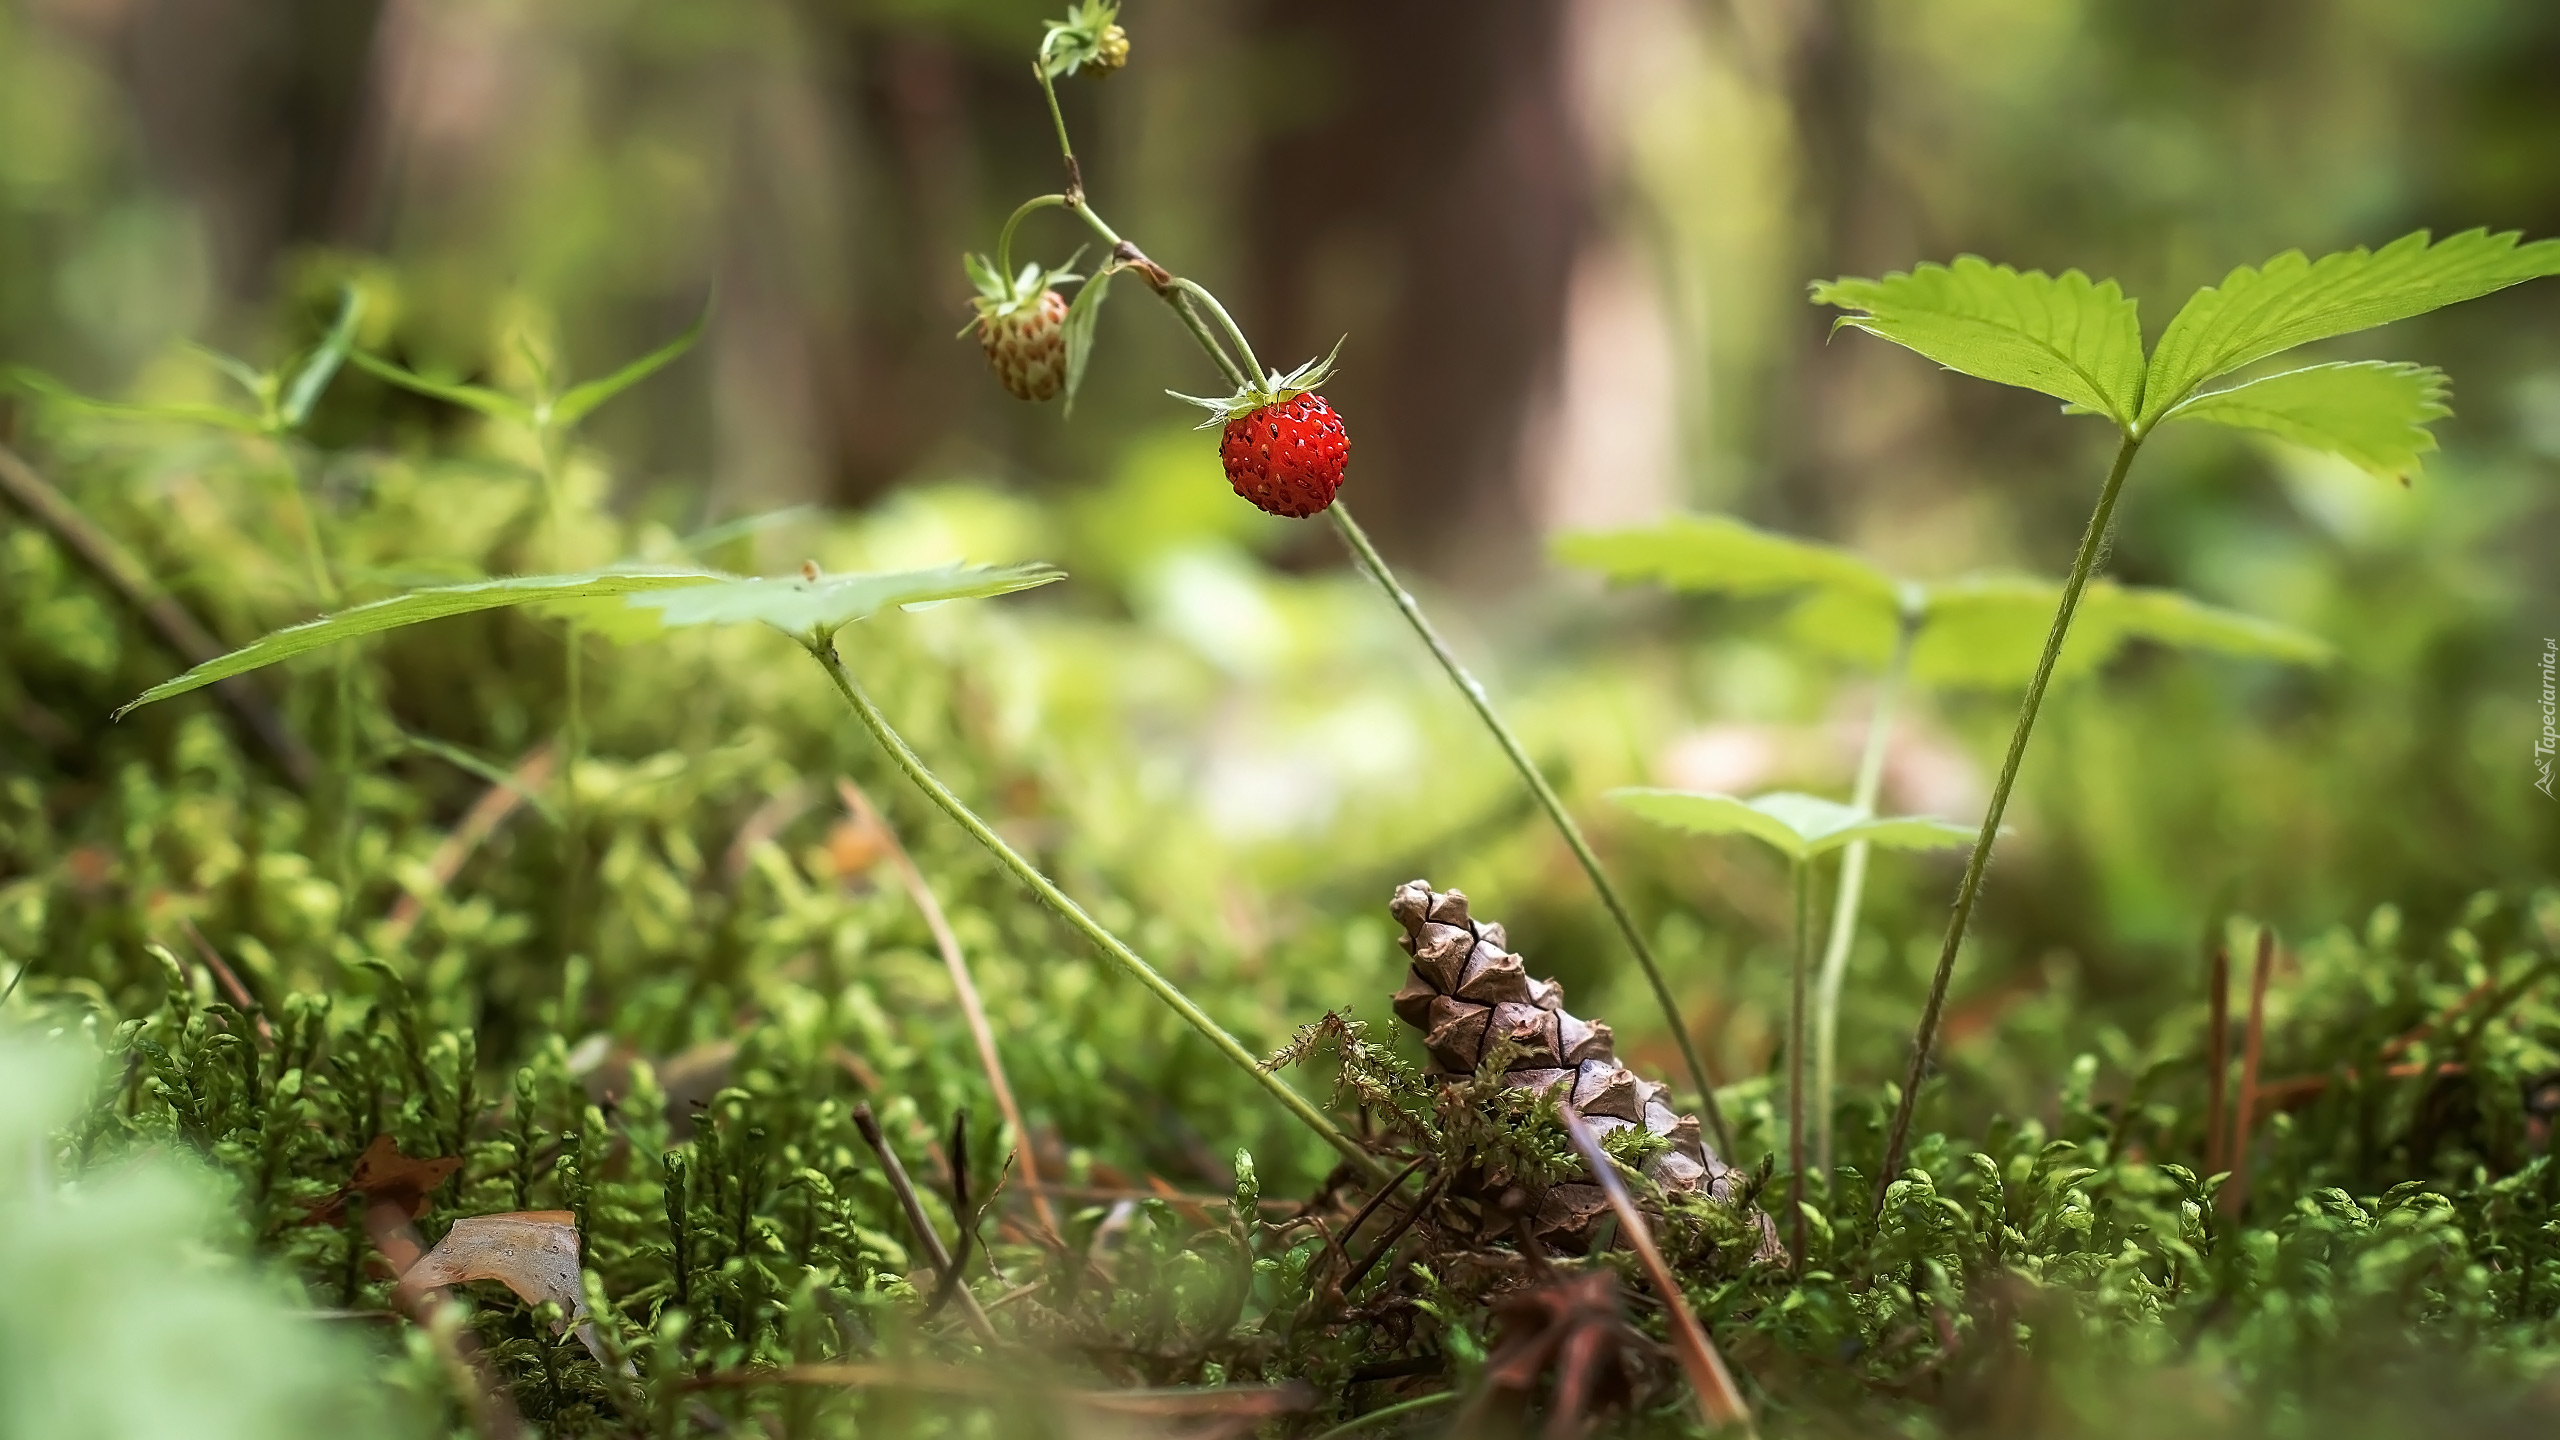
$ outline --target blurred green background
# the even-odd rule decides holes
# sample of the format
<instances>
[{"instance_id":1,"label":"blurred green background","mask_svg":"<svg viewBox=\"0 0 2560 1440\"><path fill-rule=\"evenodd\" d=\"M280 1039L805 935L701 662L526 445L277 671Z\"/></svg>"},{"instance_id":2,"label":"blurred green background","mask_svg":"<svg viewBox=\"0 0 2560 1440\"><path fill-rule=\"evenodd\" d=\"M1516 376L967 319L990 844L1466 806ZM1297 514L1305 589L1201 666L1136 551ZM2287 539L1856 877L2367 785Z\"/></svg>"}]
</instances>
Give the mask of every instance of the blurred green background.
<instances>
[{"instance_id":1,"label":"blurred green background","mask_svg":"<svg viewBox=\"0 0 2560 1440\"><path fill-rule=\"evenodd\" d=\"M427 369L510 382L535 352L592 376L676 333L716 293L705 342L589 428L573 469L585 562L793 504L859 515L786 519L721 552L733 566L1046 557L1075 580L1038 596L880 627L882 686L935 751L1266 1046L1329 1005L1380 1016L1395 973L1382 901L1413 873L1461 887L1658 1066L1671 1055L1588 890L1480 731L1322 527L1265 520L1225 493L1208 436L1162 390L1211 384L1185 336L1132 285L1102 316L1097 366L1072 422L1003 395L968 342L960 257L1058 172L1027 54L1042 7L1008 0L0 0L0 353L97 395L205 399L221 382L182 339L271 361L316 335L351 280L368 298L364 344ZM1280 365L1349 337L1333 398L1356 440L1347 496L1483 671L1635 887L1724 1074L1760 1074L1783 1013L1784 876L1751 856L1656 835L1596 802L1616 783L1846 791L1868 692L1865 676L1790 645L1774 608L1608 589L1545 558L1559 531L1706 508L1852 546L1908 576L2063 568L2106 455L2038 397L1959 381L1894 348L1829 333L1804 283L1965 252L2122 278L2153 334L2187 292L2245 261L2480 225L2560 234L2560 8L2534 0L1501 0L1470 6L1133 0L1131 67L1063 87L1096 203L1152 253L1216 288ZM2134 650L2049 705L1955 1003L1956 1113L2034 1106L2074 1052L2147 1046L2165 1018L2194 1014L2204 938L2235 913L2308 937L2390 904L2430 934L2482 889L2526 890L2560 864L2560 807L2532 789L2541 646L2560 613L2560 286L2542 284L2337 348L2444 365L2456 383L2442 454L2404 491L2318 458L2216 432L2163 436L2136 472L2111 572L2291 624L2336 647L2320 671ZM136 823L138 785L190 785L210 706L102 726L105 711L174 668L112 600L12 511L0 565L0 731L14 819L0 859L0 947L51 954L134 937L62 869L74 838ZM790 654L752 640L595 667L597 754L664 789L603 821L710 850L791 773L872 766ZM526 456L473 421L349 371L322 404L309 474L353 590L548 562L522 547ZM19 396L0 425L234 643L312 612L243 446L67 417ZM369 702L398 727L507 760L558 723L557 639L494 621L388 645ZM1954 880L1952 861L1880 860L1845 1024L1849 1080L1894 1074ZM2006 691L1916 696L1887 771L1887 806L1971 819L2017 697ZM478 987L488 1056L559 981L560 946L541 920L448 929L446 963ZM307 922L233 915L290 979L348 902L304 872L190 852L151 895L219 896L236 873L309 902ZM483 782L415 763L372 803L385 875L428 850ZM607 987L720 946L625 915L594 960ZM293 714L323 724L327 669L291 681ZM655 1044L718 1031L676 997ZM1047 216L1023 243L1053 263L1076 238ZM998 1008L1044 1003L1037 978L997 979ZM1110 1127L1040 1105L1040 1120L1089 1141Z\"/></svg>"}]
</instances>

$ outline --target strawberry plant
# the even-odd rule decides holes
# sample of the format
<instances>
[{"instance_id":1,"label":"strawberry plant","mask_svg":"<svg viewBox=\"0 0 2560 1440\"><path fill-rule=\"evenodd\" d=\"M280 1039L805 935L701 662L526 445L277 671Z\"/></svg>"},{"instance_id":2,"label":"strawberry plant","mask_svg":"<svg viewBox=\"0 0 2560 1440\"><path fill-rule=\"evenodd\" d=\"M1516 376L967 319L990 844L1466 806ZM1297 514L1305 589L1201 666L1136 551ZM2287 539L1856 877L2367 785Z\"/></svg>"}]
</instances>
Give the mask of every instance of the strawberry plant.
<instances>
[{"instance_id":1,"label":"strawberry plant","mask_svg":"<svg viewBox=\"0 0 2560 1440\"><path fill-rule=\"evenodd\" d=\"M2481 229L2434 241L2422 230L2372 252L2361 247L2311 260L2292 250L2257 267L2241 266L2187 300L2146 355L2135 302L2113 281L2094 282L2076 269L2055 277L1967 257L1875 280L1846 278L1814 285L1813 300L1847 312L1836 322L1916 351L1952 370L2059 398L2066 413L2103 418L2117 429L2118 443L2053 614L1955 898L1877 1179L1877 1204L1898 1169L1957 961L2038 712L2101 556L2134 459L2160 425L2185 421L2256 430L2341 457L2382 478L2406 481L2436 444L2428 423L2446 414L2443 372L2407 363L2336 360L2266 375L2214 390L2205 385L2305 345L2409 318L2560 272L2560 238L2520 244L2520 234Z\"/></svg>"},{"instance_id":2,"label":"strawberry plant","mask_svg":"<svg viewBox=\"0 0 2560 1440\"><path fill-rule=\"evenodd\" d=\"M1095 0L1048 28L1033 68L1047 102L1068 184L1064 191L1027 199L1008 218L998 241L995 275L1009 262L1013 236L1027 216L1060 207L1081 219L1111 250L1066 315L1066 393L1072 398L1090 354L1092 324L1113 273L1135 271L1172 310L1232 390L1223 397L1207 398L1167 392L1211 411L1211 424L1223 426L1219 457L1236 494L1268 513L1296 519L1328 514L1358 564L1384 592L1476 713L1580 864L1650 986L1719 1143L1731 1144L1714 1085L1650 944L1562 799L1497 710L1486 690L1451 649L1338 496L1346 477L1351 442L1343 421L1317 391L1332 371L1341 349L1285 372L1265 370L1244 332L1213 293L1193 279L1177 275L1114 230L1093 208L1057 97L1056 82L1104 54L1125 58L1126 38L1109 45L1118 7Z\"/></svg>"}]
</instances>

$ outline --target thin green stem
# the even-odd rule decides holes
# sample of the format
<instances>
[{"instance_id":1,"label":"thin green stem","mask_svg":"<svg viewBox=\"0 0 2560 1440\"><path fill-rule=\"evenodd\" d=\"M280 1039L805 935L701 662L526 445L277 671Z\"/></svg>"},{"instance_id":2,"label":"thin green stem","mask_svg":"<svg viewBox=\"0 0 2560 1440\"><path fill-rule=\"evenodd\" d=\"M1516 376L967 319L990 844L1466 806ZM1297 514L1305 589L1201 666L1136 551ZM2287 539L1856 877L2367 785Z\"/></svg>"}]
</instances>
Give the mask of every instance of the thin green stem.
<instances>
[{"instance_id":1,"label":"thin green stem","mask_svg":"<svg viewBox=\"0 0 2560 1440\"><path fill-rule=\"evenodd\" d=\"M1069 196L1079 194L1082 188L1079 168L1073 152L1071 142L1054 86L1054 80L1047 68L1047 44L1045 40L1040 54L1035 58L1034 71L1042 89L1053 125L1060 152L1070 178Z\"/></svg>"},{"instance_id":2,"label":"thin green stem","mask_svg":"<svg viewBox=\"0 0 2560 1440\"><path fill-rule=\"evenodd\" d=\"M1734 1154L1730 1133L1710 1077L1683 1020L1659 964L1578 827L1547 780L1494 709L1482 687L1453 654L1344 506L1337 501L1329 511L1360 563L1390 597L1484 721L1576 855L1646 975L1679 1048L1720 1152L1729 1159ZM1239 387L1262 384L1266 376L1239 325L1209 290L1146 261L1152 283L1228 380ZM1085 203L1081 175L1046 63L1046 41L1034 69L1046 99L1069 180L1064 202L1118 250L1126 243ZM1198 315L1195 300L1210 307L1238 352L1232 359ZM1301 1113L1333 1136L1331 1126L1310 1110ZM1305 1104L1283 1087L1277 1087L1294 1110ZM1127 961L1143 966L1132 953Z\"/></svg>"},{"instance_id":3,"label":"thin green stem","mask_svg":"<svg viewBox=\"0 0 2560 1440\"><path fill-rule=\"evenodd\" d=\"M1900 1170L1918 1093L1927 1071L1953 973L2000 826L2040 707L2086 585L2099 561L2126 476L2143 440L2130 434L2122 442L2094 508L2024 700L1983 821L1958 890L1949 926L1914 1039L1910 1063L1875 1181L1874 1208L1880 1213L1887 1190Z\"/></svg>"},{"instance_id":4,"label":"thin green stem","mask_svg":"<svg viewBox=\"0 0 2560 1440\"><path fill-rule=\"evenodd\" d=\"M1208 289L1186 278L1176 278L1173 285L1207 306L1235 347L1237 356L1250 376L1250 382L1258 387L1265 382L1266 375L1243 332L1226 309Z\"/></svg>"},{"instance_id":5,"label":"thin green stem","mask_svg":"<svg viewBox=\"0 0 2560 1440\"><path fill-rule=\"evenodd\" d=\"M1792 1263L1800 1269L1805 1258L1806 1224L1804 1209L1806 1158L1805 1110L1807 1069L1805 1057L1807 984L1811 963L1812 889L1812 860L1799 858L1791 864L1793 906L1788 1053L1788 1096L1789 1212L1792 1234Z\"/></svg>"},{"instance_id":6,"label":"thin green stem","mask_svg":"<svg viewBox=\"0 0 2560 1440\"><path fill-rule=\"evenodd\" d=\"M1833 1166L1837 1028L1839 1005L1861 908L1863 887L1871 846L1862 839L1844 850L1831 922L1817 982L1814 1051L1815 1167L1828 1178ZM1892 655L1878 683L1851 801L1857 809L1873 815L1877 804L1895 707L1923 616L1917 605L1904 605Z\"/></svg>"},{"instance_id":7,"label":"thin green stem","mask_svg":"<svg viewBox=\"0 0 2560 1440\"><path fill-rule=\"evenodd\" d=\"M1061 194L1047 194L1026 201L1011 214L1000 232L996 255L996 269L999 277L1009 283L1013 274L1011 259L1013 238L1019 226L1026 217L1041 209L1067 205L1068 198Z\"/></svg>"},{"instance_id":8,"label":"thin green stem","mask_svg":"<svg viewBox=\"0 0 2560 1440\"><path fill-rule=\"evenodd\" d=\"M343 646L333 658L331 702L331 772L329 826L329 879L339 892L342 917L355 913L353 861L357 738L354 711L354 653ZM303 486L301 466L286 435L271 435L281 490L308 568L315 601L324 614L339 609L344 598L327 558L326 544Z\"/></svg>"},{"instance_id":9,"label":"thin green stem","mask_svg":"<svg viewBox=\"0 0 2560 1440\"><path fill-rule=\"evenodd\" d=\"M930 771L848 672L829 637L807 643L810 651L862 723L908 778L1039 898L1112 961L1149 990L1319 1136L1342 1153L1374 1183L1390 1173L1319 1110L1258 1061L1255 1056L1133 950L1097 922L961 800Z\"/></svg>"},{"instance_id":10,"label":"thin green stem","mask_svg":"<svg viewBox=\"0 0 2560 1440\"><path fill-rule=\"evenodd\" d=\"M564 870L561 887L563 954L575 953L579 947L586 839L577 786L585 745L582 697L582 627L575 618L567 620L564 641L564 711L560 746L561 824L564 843ZM547 423L537 427L541 477L550 525L550 543L555 569L570 569L563 469L565 438Z\"/></svg>"},{"instance_id":11,"label":"thin green stem","mask_svg":"<svg viewBox=\"0 0 2560 1440\"><path fill-rule=\"evenodd\" d=\"M1485 724L1577 858L1648 979L1701 1100L1721 1156L1729 1162L1736 1156L1714 1085L1681 1016L1678 1005L1656 958L1577 824L1546 777L1493 706L1485 689L1451 650L1343 504L1338 501L1328 511L1359 563L1387 594Z\"/></svg>"}]
</instances>

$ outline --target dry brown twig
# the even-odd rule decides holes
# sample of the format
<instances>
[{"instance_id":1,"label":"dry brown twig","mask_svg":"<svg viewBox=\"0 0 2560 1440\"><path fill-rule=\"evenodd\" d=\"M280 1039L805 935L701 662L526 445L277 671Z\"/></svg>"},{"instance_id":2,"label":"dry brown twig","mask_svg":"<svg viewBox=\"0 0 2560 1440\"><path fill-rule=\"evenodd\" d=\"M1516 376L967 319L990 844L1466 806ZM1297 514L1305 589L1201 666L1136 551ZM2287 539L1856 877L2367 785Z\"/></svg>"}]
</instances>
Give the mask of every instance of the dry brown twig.
<instances>
[{"instance_id":1,"label":"dry brown twig","mask_svg":"<svg viewBox=\"0 0 2560 1440\"><path fill-rule=\"evenodd\" d=\"M2275 946L2272 930L2262 927L2258 935L2243 1049L2242 1070L2231 1138L2229 1168L2232 1176L2216 1200L2225 1216L2237 1217L2244 1212L2248 1190L2247 1162L2258 1102L2259 1075L2263 1051L2266 994L2272 970Z\"/></svg>"},{"instance_id":2,"label":"dry brown twig","mask_svg":"<svg viewBox=\"0 0 2560 1440\"><path fill-rule=\"evenodd\" d=\"M229 650L154 579L148 567L112 535L92 521L23 458L5 446L0 446L0 493L6 493L145 620L161 641L191 667L219 657ZM320 775L316 757L294 734L265 695L249 678L236 676L215 683L216 693L299 789L309 790Z\"/></svg>"},{"instance_id":3,"label":"dry brown twig","mask_svg":"<svg viewBox=\"0 0 2560 1440\"><path fill-rule=\"evenodd\" d=\"M839 778L838 791L848 811L880 834L885 852L933 936L950 977L1001 1114L1014 1134L1023 1187L1041 1227L1053 1236L1059 1231L1038 1172L1032 1137L1007 1078L988 1019L967 960L930 885L894 831L855 782Z\"/></svg>"},{"instance_id":4,"label":"dry brown twig","mask_svg":"<svg viewBox=\"0 0 2560 1440\"><path fill-rule=\"evenodd\" d=\"M931 1223L898 1156L885 1137L868 1102L857 1104L852 1115L859 1130L881 1161L885 1175L938 1278L953 1279L958 1266ZM955 1287L952 1295L982 1340L992 1347L1001 1341L986 1314L964 1283Z\"/></svg>"},{"instance_id":5,"label":"dry brown twig","mask_svg":"<svg viewBox=\"0 0 2560 1440\"><path fill-rule=\"evenodd\" d=\"M1687 1305L1685 1297L1656 1245L1649 1226L1587 1121L1569 1102L1557 1108L1578 1152L1603 1190L1624 1239L1630 1245L1667 1312L1676 1355L1691 1384L1704 1419L1710 1426L1739 1425L1746 1434L1754 1433L1749 1408L1716 1347Z\"/></svg>"},{"instance_id":6,"label":"dry brown twig","mask_svg":"<svg viewBox=\"0 0 2560 1440\"><path fill-rule=\"evenodd\" d=\"M180 924L192 947L234 1005L251 1018L260 1042L273 1043L273 1029L262 1008L227 962L210 943L192 919L181 917Z\"/></svg>"},{"instance_id":7,"label":"dry brown twig","mask_svg":"<svg viewBox=\"0 0 2560 1440\"><path fill-rule=\"evenodd\" d=\"M381 949L392 952L404 947L423 915L425 895L440 892L450 885L468 860L524 802L527 796L547 785L557 757L548 741L527 753L510 772L506 783L494 785L484 792L437 848L427 864L431 883L425 891L403 892L386 920L379 939Z\"/></svg>"}]
</instances>

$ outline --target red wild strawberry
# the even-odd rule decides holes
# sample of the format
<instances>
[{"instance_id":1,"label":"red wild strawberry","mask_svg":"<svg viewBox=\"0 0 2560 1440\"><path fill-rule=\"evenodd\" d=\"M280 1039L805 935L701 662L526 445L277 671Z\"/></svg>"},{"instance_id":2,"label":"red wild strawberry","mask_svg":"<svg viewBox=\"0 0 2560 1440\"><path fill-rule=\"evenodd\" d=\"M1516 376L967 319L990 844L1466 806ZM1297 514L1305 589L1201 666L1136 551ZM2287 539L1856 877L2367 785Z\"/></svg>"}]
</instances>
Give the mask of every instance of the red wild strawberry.
<instances>
[{"instance_id":1,"label":"red wild strawberry","mask_svg":"<svg viewBox=\"0 0 2560 1440\"><path fill-rule=\"evenodd\" d=\"M1051 285L1078 278L1062 270L1051 271L1034 264L1008 280L984 256L967 256L967 268L980 293L972 300L977 313L973 328L993 371L1008 392L1025 401L1046 401L1058 395L1067 382L1068 360L1065 325L1069 310L1068 301Z\"/></svg>"},{"instance_id":2,"label":"red wild strawberry","mask_svg":"<svg viewBox=\"0 0 2560 1440\"><path fill-rule=\"evenodd\" d=\"M1213 399L1170 393L1213 412L1209 425L1224 425L1220 453L1224 471L1235 493L1269 514L1307 519L1331 507L1343 482L1351 445L1341 418L1315 390L1330 376L1333 353L1285 374L1273 373L1225 398Z\"/></svg>"},{"instance_id":3,"label":"red wild strawberry","mask_svg":"<svg viewBox=\"0 0 2560 1440\"><path fill-rule=\"evenodd\" d=\"M1235 492L1268 513L1294 518L1311 517L1331 506L1343 481L1350 448L1344 424L1322 397L1309 391L1226 421L1220 451L1225 474Z\"/></svg>"}]
</instances>

